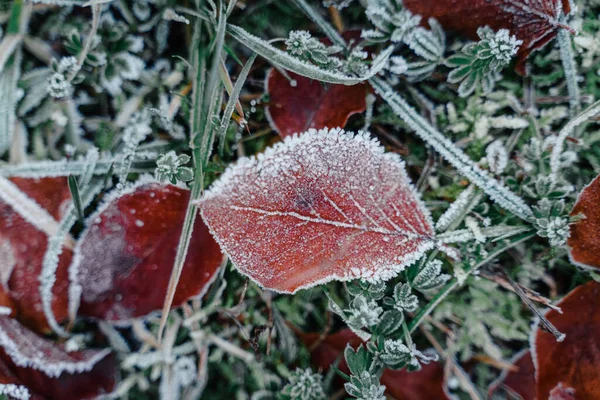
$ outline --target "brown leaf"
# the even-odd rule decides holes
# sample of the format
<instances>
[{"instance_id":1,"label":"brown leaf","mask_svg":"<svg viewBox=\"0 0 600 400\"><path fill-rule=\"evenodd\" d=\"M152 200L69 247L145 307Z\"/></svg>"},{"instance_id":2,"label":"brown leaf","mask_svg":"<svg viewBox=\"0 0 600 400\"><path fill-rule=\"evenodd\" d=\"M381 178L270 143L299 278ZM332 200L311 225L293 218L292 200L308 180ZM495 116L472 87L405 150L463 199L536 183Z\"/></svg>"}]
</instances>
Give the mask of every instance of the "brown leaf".
<instances>
[{"instance_id":1,"label":"brown leaf","mask_svg":"<svg viewBox=\"0 0 600 400\"><path fill-rule=\"evenodd\" d=\"M364 83L351 86L344 85L326 84L289 72L291 82L276 69L272 69L267 75L265 91L270 95L270 101L266 111L272 127L284 138L291 135L304 132L311 128L318 129L340 127L344 127L351 115L365 111L367 87Z\"/></svg>"},{"instance_id":2,"label":"brown leaf","mask_svg":"<svg viewBox=\"0 0 600 400\"><path fill-rule=\"evenodd\" d=\"M574 390L576 399L600 399L600 348L597 341L600 336L600 283L593 281L576 288L557 304L562 310L563 314L551 309L546 315L547 319L560 331L566 335L564 342L557 342L553 335L537 327L533 333L534 362L536 366L537 394L538 399L547 399L553 390L560 385L565 390L564 394ZM560 391L556 390L554 394L558 396Z\"/></svg>"},{"instance_id":3,"label":"brown leaf","mask_svg":"<svg viewBox=\"0 0 600 400\"><path fill-rule=\"evenodd\" d=\"M521 396L522 400L535 400L536 389L535 374L535 370L530 351L526 350L521 352L516 355L512 362L513 365L519 369L516 371L504 371L498 379L489 386L488 397L508 400L513 398L515 394ZM502 393L505 397L500 397Z\"/></svg>"},{"instance_id":4,"label":"brown leaf","mask_svg":"<svg viewBox=\"0 0 600 400\"><path fill-rule=\"evenodd\" d=\"M519 39L523 41L518 53L517 72L525 74L525 60L532 51L541 48L555 37L559 29L572 29L559 22L560 10L561 6L567 13L570 9L568 0L402 0L405 7L415 14L419 14L426 20L432 17L438 20L445 29L463 34L475 40L477 39L476 31L479 27L488 26L494 30L507 29Z\"/></svg>"},{"instance_id":5,"label":"brown leaf","mask_svg":"<svg viewBox=\"0 0 600 400\"><path fill-rule=\"evenodd\" d=\"M436 361L426 365L422 365L420 371L410 372L403 370L385 370L381 378L381 384L386 385L386 393L396 400L417 400L430 399L449 400L451 397L447 394L444 376L444 365Z\"/></svg>"},{"instance_id":6,"label":"brown leaf","mask_svg":"<svg viewBox=\"0 0 600 400\"><path fill-rule=\"evenodd\" d=\"M113 389L117 378L117 364L113 354L108 350L87 350L67 352L64 346L41 337L27 329L17 321L8 317L0 317L0 381L25 385L33 393L48 399L75 400L96 398L98 395L110 393Z\"/></svg>"},{"instance_id":7,"label":"brown leaf","mask_svg":"<svg viewBox=\"0 0 600 400\"><path fill-rule=\"evenodd\" d=\"M166 184L143 182L110 199L89 219L88 228L82 235L75 251L75 259L70 271L75 280L73 300L77 301L77 293L81 293L80 314L112 321L122 321L146 315L162 308L185 216L190 194L188 190ZM223 261L219 247L200 218L197 218L187 256L172 306L178 306L192 297L203 294Z\"/></svg>"},{"instance_id":8,"label":"brown leaf","mask_svg":"<svg viewBox=\"0 0 600 400\"><path fill-rule=\"evenodd\" d=\"M587 186L582 191L579 195L576 203L571 213L572 216L582 214L585 218L570 226L570 238L568 239L569 253L571 261L576 264L583 267L600 268L600 176L598 176Z\"/></svg>"},{"instance_id":9,"label":"brown leaf","mask_svg":"<svg viewBox=\"0 0 600 400\"><path fill-rule=\"evenodd\" d=\"M12 204L0 198L0 277L1 283L0 292L5 292L2 296L14 309L17 317L25 324L39 331L50 331L43 311L39 287L39 278L42 268L43 259L48 245L48 224L57 226L67 205L72 200L66 178L46 178L40 179L12 178L11 182L32 201L36 203L41 211L48 214L50 224L39 223L37 215L24 215L16 208L20 204ZM67 317L68 289L68 266L71 262L72 250L64 247L59 259L56 282L53 288L54 296L52 306L56 319L61 322Z\"/></svg>"},{"instance_id":10,"label":"brown leaf","mask_svg":"<svg viewBox=\"0 0 600 400\"><path fill-rule=\"evenodd\" d=\"M200 201L203 218L238 270L266 288L281 292L289 293L333 280L348 280L360 278L390 279L436 245L430 215L410 183L400 157L392 153L386 153L377 141L364 134L354 135L335 129L307 132L297 137L287 138L256 158L244 158L228 169Z\"/></svg>"}]
</instances>

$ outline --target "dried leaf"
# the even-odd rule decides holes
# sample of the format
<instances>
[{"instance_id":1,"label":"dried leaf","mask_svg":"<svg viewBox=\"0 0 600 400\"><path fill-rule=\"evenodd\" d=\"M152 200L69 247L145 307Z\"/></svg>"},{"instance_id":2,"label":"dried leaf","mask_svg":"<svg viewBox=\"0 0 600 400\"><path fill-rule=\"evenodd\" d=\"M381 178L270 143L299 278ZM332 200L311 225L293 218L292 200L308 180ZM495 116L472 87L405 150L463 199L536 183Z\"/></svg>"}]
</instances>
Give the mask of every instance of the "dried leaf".
<instances>
[{"instance_id":1,"label":"dried leaf","mask_svg":"<svg viewBox=\"0 0 600 400\"><path fill-rule=\"evenodd\" d=\"M21 204L13 203L5 191L6 197L0 195L0 257L2 289L11 300L17 316L24 324L39 331L48 331L49 327L44 314L39 289L39 277L45 252L48 244L48 236L52 230L52 223L56 226L71 198L66 178L45 178L41 179L19 178L12 178L10 182L31 202L48 218L45 223L37 216L18 208ZM72 251L65 247L59 259L56 284L53 289L53 311L58 321L64 320L67 315L68 269L72 256Z\"/></svg>"},{"instance_id":2,"label":"dried leaf","mask_svg":"<svg viewBox=\"0 0 600 400\"><path fill-rule=\"evenodd\" d=\"M415 372L409 372L405 370L385 370L381 378L381 384L386 385L386 394L397 400L414 400L431 399L448 400L451 398L446 390L443 364L437 362L433 362L422 366L420 370Z\"/></svg>"},{"instance_id":3,"label":"dried leaf","mask_svg":"<svg viewBox=\"0 0 600 400\"><path fill-rule=\"evenodd\" d=\"M570 259L575 264L583 267L600 268L600 208L598 205L600 202L600 176L598 176L587 186L582 191L579 195L576 203L571 213L572 217L581 214L585 217L570 226L570 237L568 241Z\"/></svg>"},{"instance_id":4,"label":"dried leaf","mask_svg":"<svg viewBox=\"0 0 600 400\"><path fill-rule=\"evenodd\" d=\"M515 371L504 371L499 378L491 384L488 393L488 398L494 398L502 393L518 394L524 400L535 400L536 389L535 376L535 371L530 351L519 352L512 361L512 364L519 369ZM506 396L507 399L512 397Z\"/></svg>"},{"instance_id":5,"label":"dried leaf","mask_svg":"<svg viewBox=\"0 0 600 400\"><path fill-rule=\"evenodd\" d=\"M43 398L67 400L74 400L95 398L99 395L109 393L113 390L117 377L117 366L115 356L108 350L87 350L71 352L66 351L64 345L56 343L41 337L32 332L15 320L5 316L0 318L0 381L25 385L32 392Z\"/></svg>"},{"instance_id":6,"label":"dried leaf","mask_svg":"<svg viewBox=\"0 0 600 400\"><path fill-rule=\"evenodd\" d=\"M176 186L143 180L136 185L108 199L88 221L87 230L83 233L75 250L75 258L69 272L74 284L70 300L76 302L80 293L81 300L80 314L112 321L121 321L143 316L162 308L189 198L189 191ZM192 297L203 294L224 259L218 246L201 220L197 219L187 257L174 300L173 305L178 306Z\"/></svg>"},{"instance_id":7,"label":"dried leaf","mask_svg":"<svg viewBox=\"0 0 600 400\"><path fill-rule=\"evenodd\" d=\"M517 72L525 74L525 60L532 51L541 48L555 37L560 29L573 30L559 21L562 8L567 14L570 9L568 0L403 0L405 7L415 14L423 15L423 20L427 20L432 17L439 21L445 29L463 34L477 40L476 32L479 27L488 26L494 30L507 29L519 39L523 41L518 53Z\"/></svg>"},{"instance_id":8,"label":"dried leaf","mask_svg":"<svg viewBox=\"0 0 600 400\"><path fill-rule=\"evenodd\" d=\"M567 335L563 342L557 342L553 335L536 326L533 333L532 352L536 369L537 391L537 398L542 399L549 398L552 390L557 397L560 390L555 390L560 384L563 389L563 394L573 391L576 399L600 399L600 393L600 353L598 349L598 337L600 333L600 283L592 281L584 285L577 287L557 304L562 310L563 314L551 309L546 315L547 319L560 331Z\"/></svg>"},{"instance_id":9,"label":"dried leaf","mask_svg":"<svg viewBox=\"0 0 600 400\"><path fill-rule=\"evenodd\" d=\"M256 158L244 158L228 169L200 202L203 217L223 249L240 272L248 276L263 287L281 292L290 293L330 281L363 278L375 281L389 279L436 246L431 218L409 181L399 155L384 152L383 147L365 133L356 135L337 129L311 130L299 136L289 137Z\"/></svg>"},{"instance_id":10,"label":"dried leaf","mask_svg":"<svg viewBox=\"0 0 600 400\"><path fill-rule=\"evenodd\" d=\"M271 126L284 138L293 134L304 132L311 128L318 129L340 127L344 127L351 115L365 111L366 103L367 85L359 84L351 86L331 84L326 84L289 72L291 81L274 68L267 75L265 91L270 95L270 102L266 110Z\"/></svg>"}]
</instances>

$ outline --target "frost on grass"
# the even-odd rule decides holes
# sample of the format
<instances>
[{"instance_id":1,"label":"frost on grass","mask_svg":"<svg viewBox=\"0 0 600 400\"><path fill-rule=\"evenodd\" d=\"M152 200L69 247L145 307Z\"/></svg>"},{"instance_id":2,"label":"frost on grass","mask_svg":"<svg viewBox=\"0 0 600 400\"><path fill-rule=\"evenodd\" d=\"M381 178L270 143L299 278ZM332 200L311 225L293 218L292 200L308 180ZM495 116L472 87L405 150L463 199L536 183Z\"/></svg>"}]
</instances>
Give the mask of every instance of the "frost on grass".
<instances>
[{"instance_id":1,"label":"frost on grass","mask_svg":"<svg viewBox=\"0 0 600 400\"><path fill-rule=\"evenodd\" d=\"M227 170L200 202L203 217L223 249L241 272L265 287L282 292L291 292L333 280L347 280L359 278L377 281L390 279L435 246L435 241L431 218L406 176L404 164L396 154L388 153L366 133L354 134L338 129L318 131L314 130L287 139L255 158L244 158Z\"/></svg>"}]
</instances>

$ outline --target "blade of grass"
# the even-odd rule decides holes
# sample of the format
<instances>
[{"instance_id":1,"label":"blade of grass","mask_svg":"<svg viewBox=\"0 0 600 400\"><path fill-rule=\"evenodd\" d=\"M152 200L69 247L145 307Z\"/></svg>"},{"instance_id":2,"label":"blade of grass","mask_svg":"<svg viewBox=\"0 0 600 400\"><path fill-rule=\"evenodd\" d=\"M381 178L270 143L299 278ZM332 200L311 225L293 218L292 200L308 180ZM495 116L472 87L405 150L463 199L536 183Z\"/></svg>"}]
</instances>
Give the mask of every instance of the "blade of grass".
<instances>
[{"instance_id":1,"label":"blade of grass","mask_svg":"<svg viewBox=\"0 0 600 400\"><path fill-rule=\"evenodd\" d=\"M195 42L192 48L194 56L193 64L198 72L194 87L194 113L192 123L193 130L192 135L192 144L194 158L195 176L176 255L163 307L158 334L158 340L161 341L177 287L185 261L190 242L197 213L197 208L194 203L200 196L203 190L204 180L203 174L210 152L209 148L212 144L211 138L214 137L214 126L211 121L215 111L215 104L219 96L217 92L221 89L221 82L219 76L219 70L222 58L226 25L226 16L222 1L219 1L219 8L218 23L216 29L214 50L212 56L212 63L207 76L205 72L206 56L200 42L200 31L195 32ZM196 29L201 29L201 23L197 20ZM199 136L198 132L203 132Z\"/></svg>"},{"instance_id":2,"label":"blade of grass","mask_svg":"<svg viewBox=\"0 0 600 400\"><path fill-rule=\"evenodd\" d=\"M252 66L258 54L254 53L248 60L240 73L231 93L222 118L217 135L220 139L219 147L219 151L222 155L224 147L226 132L228 126L232 116L234 109L238 103L239 96ZM239 115L243 117L243 113Z\"/></svg>"}]
</instances>

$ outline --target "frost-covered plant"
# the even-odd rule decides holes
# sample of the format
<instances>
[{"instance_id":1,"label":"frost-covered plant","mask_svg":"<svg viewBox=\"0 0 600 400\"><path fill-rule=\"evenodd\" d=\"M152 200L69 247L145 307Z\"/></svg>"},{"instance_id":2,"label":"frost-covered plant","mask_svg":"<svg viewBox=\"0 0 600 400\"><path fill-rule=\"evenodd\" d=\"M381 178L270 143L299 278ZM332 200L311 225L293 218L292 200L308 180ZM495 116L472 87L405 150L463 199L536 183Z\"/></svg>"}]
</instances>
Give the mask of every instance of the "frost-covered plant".
<instances>
[{"instance_id":1,"label":"frost-covered plant","mask_svg":"<svg viewBox=\"0 0 600 400\"><path fill-rule=\"evenodd\" d=\"M553 201L543 197L534 208L535 220L535 225L539 236L548 238L550 245L554 247L561 246L565 244L570 235L570 231L569 226L570 222L569 218L565 213L565 203L563 199Z\"/></svg>"},{"instance_id":2,"label":"frost-covered plant","mask_svg":"<svg viewBox=\"0 0 600 400\"><path fill-rule=\"evenodd\" d=\"M302 369L298 368L289 376L289 383L283 388L281 392L285 399L294 400L322 400L326 399L326 395L323 389L323 378L321 374L315 373L310 369Z\"/></svg>"},{"instance_id":3,"label":"frost-covered plant","mask_svg":"<svg viewBox=\"0 0 600 400\"><path fill-rule=\"evenodd\" d=\"M460 83L458 92L461 97L465 97L474 92L477 87L481 88L484 94L490 93L500 78L500 71L509 64L523 42L519 40L506 29L502 29L495 32L490 27L482 27L477 31L480 41L468 44L461 50L461 54L452 55L445 63L453 69L448 76L448 83Z\"/></svg>"},{"instance_id":4,"label":"frost-covered plant","mask_svg":"<svg viewBox=\"0 0 600 400\"><path fill-rule=\"evenodd\" d=\"M421 16L415 15L403 6L401 0L370 0L365 12L369 20L377 29L362 30L362 37L371 42L389 42L397 44L405 44L419 59L408 62L401 56L392 57L387 68L394 76L405 76L412 81L422 80L431 74L442 61L445 48L445 35L442 28L436 20L431 18L427 21L432 30L428 30L421 26Z\"/></svg>"},{"instance_id":5,"label":"frost-covered plant","mask_svg":"<svg viewBox=\"0 0 600 400\"><path fill-rule=\"evenodd\" d=\"M375 326L380 321L380 317L383 310L377 303L375 300L370 300L360 294L354 299L348 312L348 324L358 328Z\"/></svg>"},{"instance_id":6,"label":"frost-covered plant","mask_svg":"<svg viewBox=\"0 0 600 400\"><path fill-rule=\"evenodd\" d=\"M159 155L156 161L157 167L155 171L155 175L157 179L164 182L168 181L175 184L179 181L186 182L193 180L193 170L189 167L184 166L192 159L186 154L177 155L174 151L167 152L169 153Z\"/></svg>"},{"instance_id":7,"label":"frost-covered plant","mask_svg":"<svg viewBox=\"0 0 600 400\"><path fill-rule=\"evenodd\" d=\"M340 59L331 56L343 50L338 46L326 46L318 40L312 37L308 31L291 31L285 43L287 47L288 52L293 55L304 61L309 61L324 69L332 70L336 70L341 67L341 63Z\"/></svg>"},{"instance_id":8,"label":"frost-covered plant","mask_svg":"<svg viewBox=\"0 0 600 400\"><path fill-rule=\"evenodd\" d=\"M358 400L385 400L384 392L385 390L385 386L380 385L378 377L372 374L367 371L363 371L359 376L352 375L349 382L344 385L346 392Z\"/></svg>"}]
</instances>

